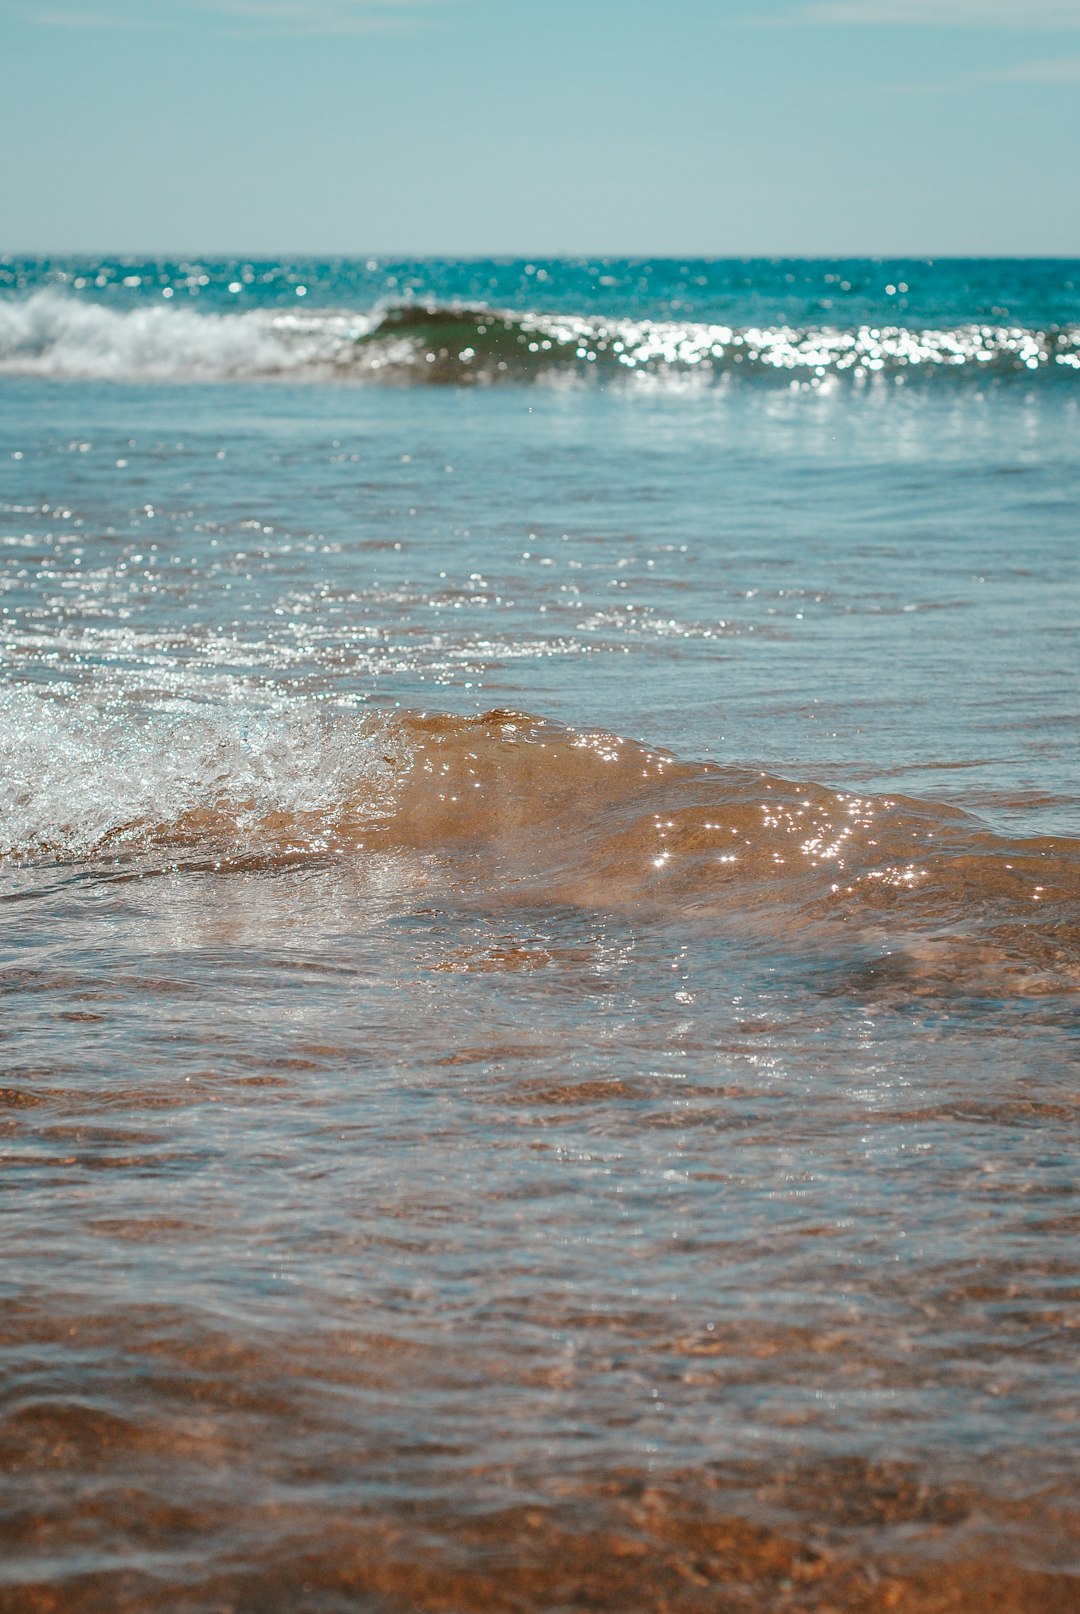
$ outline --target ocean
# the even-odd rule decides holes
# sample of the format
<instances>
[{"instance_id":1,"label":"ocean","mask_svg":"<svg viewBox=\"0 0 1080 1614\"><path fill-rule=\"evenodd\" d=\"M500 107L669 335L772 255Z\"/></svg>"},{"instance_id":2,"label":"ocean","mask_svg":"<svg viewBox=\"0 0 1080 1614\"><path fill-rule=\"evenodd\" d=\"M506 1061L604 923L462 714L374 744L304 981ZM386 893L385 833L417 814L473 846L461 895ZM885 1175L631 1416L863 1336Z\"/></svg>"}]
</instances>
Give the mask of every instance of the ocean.
<instances>
[{"instance_id":1,"label":"ocean","mask_svg":"<svg viewBox=\"0 0 1080 1614\"><path fill-rule=\"evenodd\" d=\"M1080 644L1080 261L162 261L0 258L0 1456L0 1609L5 1614L353 1614L358 1611L810 1610L1066 1614L1079 1599Z\"/></svg>"}]
</instances>

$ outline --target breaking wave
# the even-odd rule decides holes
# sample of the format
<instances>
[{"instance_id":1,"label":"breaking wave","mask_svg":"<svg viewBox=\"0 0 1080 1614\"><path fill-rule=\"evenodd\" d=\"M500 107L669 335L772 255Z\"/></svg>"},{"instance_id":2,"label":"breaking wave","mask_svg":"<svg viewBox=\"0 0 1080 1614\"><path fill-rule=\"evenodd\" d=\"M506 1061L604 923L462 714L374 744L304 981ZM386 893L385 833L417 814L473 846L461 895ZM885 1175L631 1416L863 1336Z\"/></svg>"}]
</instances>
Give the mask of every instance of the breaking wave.
<instances>
[{"instance_id":1,"label":"breaking wave","mask_svg":"<svg viewBox=\"0 0 1080 1614\"><path fill-rule=\"evenodd\" d=\"M865 796L734 767L684 761L613 734L569 729L526 714L496 710L475 718L408 714L324 718L301 706L249 719L221 716L158 718L143 726L18 690L0 704L0 857L21 862L57 861L138 873L185 869L269 869L342 857L360 870L397 859L424 882L439 881L456 900L571 906L738 927L786 945L824 933L873 953L884 973L937 990L944 980L1005 994L1075 991L1080 982L1080 839L1005 837L955 807L903 797Z\"/></svg>"},{"instance_id":2,"label":"breaking wave","mask_svg":"<svg viewBox=\"0 0 1080 1614\"><path fill-rule=\"evenodd\" d=\"M831 378L922 377L947 373L962 378L1047 375L1074 376L1080 371L1080 326L1040 329L972 323L937 329L911 329L897 325L732 327L718 324L501 311L474 306L402 305L371 311L325 310L207 313L157 304L121 311L48 289L21 300L0 300L0 373L46 377L157 380L296 378L458 385L585 379L705 381L739 378L818 384Z\"/></svg>"}]
</instances>

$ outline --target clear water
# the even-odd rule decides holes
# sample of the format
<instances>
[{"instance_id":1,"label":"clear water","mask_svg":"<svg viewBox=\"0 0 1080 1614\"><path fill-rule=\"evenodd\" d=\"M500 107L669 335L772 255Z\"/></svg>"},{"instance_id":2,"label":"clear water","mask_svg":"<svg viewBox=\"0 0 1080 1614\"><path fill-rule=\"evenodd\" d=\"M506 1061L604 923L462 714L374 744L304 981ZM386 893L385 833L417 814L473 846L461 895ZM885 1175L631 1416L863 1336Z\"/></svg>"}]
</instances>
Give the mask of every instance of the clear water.
<instances>
[{"instance_id":1,"label":"clear water","mask_svg":"<svg viewBox=\"0 0 1080 1614\"><path fill-rule=\"evenodd\" d=\"M987 1607L1065 1609L1075 1594L1078 1001L1080 950L1077 297L1074 264L19 264L5 259L0 319L0 960L4 1225L0 1607L143 1610L704 1606L736 1593L752 1607Z\"/></svg>"}]
</instances>

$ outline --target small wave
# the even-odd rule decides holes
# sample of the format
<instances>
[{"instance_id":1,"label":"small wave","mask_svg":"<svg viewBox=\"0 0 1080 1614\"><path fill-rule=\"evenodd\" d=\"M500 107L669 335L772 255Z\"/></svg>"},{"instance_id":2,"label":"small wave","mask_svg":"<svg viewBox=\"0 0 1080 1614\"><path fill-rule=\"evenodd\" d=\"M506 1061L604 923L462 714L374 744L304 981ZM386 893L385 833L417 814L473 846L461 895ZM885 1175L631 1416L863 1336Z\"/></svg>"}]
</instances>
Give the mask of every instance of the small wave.
<instances>
[{"instance_id":1,"label":"small wave","mask_svg":"<svg viewBox=\"0 0 1080 1614\"><path fill-rule=\"evenodd\" d=\"M976 324L929 330L893 326L749 327L500 311L480 307L404 305L367 313L336 310L272 311L209 314L158 304L122 311L46 289L24 300L0 300L0 373L79 378L170 380L289 377L451 385L596 379L713 382L740 378L818 384L831 379L913 378L944 374L968 378L1041 375L1075 376L1080 370L1080 327L1037 329Z\"/></svg>"},{"instance_id":2,"label":"small wave","mask_svg":"<svg viewBox=\"0 0 1080 1614\"><path fill-rule=\"evenodd\" d=\"M634 912L644 920L735 924L788 945L815 934L876 951L866 982L913 990L966 976L997 993L1056 993L1080 987L1080 839L999 836L959 809L911 798L866 796L742 769L685 761L609 733L579 732L525 714L495 711L473 719L414 714L323 719L300 706L252 719L216 716L155 720L143 728L21 690L0 704L0 854L19 861L58 860L141 869L283 867L328 857L417 859L461 899Z\"/></svg>"}]
</instances>

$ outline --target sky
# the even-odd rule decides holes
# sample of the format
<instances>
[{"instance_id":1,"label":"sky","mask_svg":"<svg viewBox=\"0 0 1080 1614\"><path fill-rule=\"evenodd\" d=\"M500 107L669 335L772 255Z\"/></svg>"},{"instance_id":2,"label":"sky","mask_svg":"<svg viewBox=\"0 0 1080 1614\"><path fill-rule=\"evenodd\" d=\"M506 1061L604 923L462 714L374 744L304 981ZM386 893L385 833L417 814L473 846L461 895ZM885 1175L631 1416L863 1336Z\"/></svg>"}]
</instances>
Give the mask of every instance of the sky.
<instances>
[{"instance_id":1,"label":"sky","mask_svg":"<svg viewBox=\"0 0 1080 1614\"><path fill-rule=\"evenodd\" d=\"M0 110L0 252L447 255L1080 255L1080 0L321 0L0 0L0 50L6 71Z\"/></svg>"}]
</instances>

